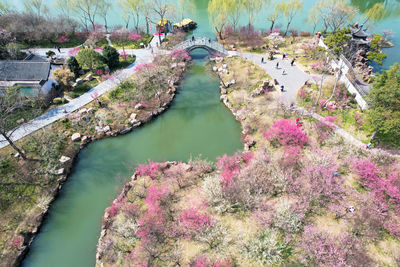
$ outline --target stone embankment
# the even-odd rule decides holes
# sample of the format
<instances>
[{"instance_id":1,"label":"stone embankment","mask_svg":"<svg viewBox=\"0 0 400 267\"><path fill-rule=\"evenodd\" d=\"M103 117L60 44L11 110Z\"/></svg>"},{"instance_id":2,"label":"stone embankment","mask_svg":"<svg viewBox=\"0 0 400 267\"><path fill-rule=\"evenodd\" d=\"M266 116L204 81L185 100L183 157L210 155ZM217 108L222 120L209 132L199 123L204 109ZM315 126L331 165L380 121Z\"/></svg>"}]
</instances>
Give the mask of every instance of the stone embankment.
<instances>
[{"instance_id":1,"label":"stone embankment","mask_svg":"<svg viewBox=\"0 0 400 267\"><path fill-rule=\"evenodd\" d=\"M8 263L4 266L19 266L22 262L29 250L29 248L33 241L35 236L39 233L41 226L51 204L56 198L60 190L67 179L73 166L75 159L81 150L89 144L94 141L113 136L126 134L150 121L157 116L166 111L172 102L176 94L177 87L187 67L187 63L179 65L179 74L173 76L169 84L169 88L166 92L161 94L159 98L161 102L159 107L150 108L140 103L135 106L134 110L127 119L127 124L118 126L118 122L113 122L116 124L100 125L95 126L95 133L91 135L85 135L79 132L74 132L70 137L71 145L77 149L73 149L67 154L62 156L59 160L62 166L55 173L58 177L56 186L52 188L49 194L51 199L46 209L42 209L35 217L35 221L31 222L31 230L23 235L23 245L16 255L7 259ZM68 115L63 122L80 123L95 121L96 117L103 116L101 109L96 109L92 108L82 108Z\"/></svg>"}]
</instances>

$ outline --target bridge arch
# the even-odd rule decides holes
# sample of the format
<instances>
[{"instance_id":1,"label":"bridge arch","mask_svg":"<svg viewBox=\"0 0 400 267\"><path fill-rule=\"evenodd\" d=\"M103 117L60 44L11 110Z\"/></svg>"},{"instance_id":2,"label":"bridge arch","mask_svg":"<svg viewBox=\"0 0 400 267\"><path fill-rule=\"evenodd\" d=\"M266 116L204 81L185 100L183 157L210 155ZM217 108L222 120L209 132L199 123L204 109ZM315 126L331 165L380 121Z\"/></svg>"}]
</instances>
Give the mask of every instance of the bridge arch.
<instances>
[{"instance_id":1,"label":"bridge arch","mask_svg":"<svg viewBox=\"0 0 400 267\"><path fill-rule=\"evenodd\" d=\"M215 41L212 41L208 38L203 38L197 38L193 41L190 39L183 42L175 46L173 49L180 49L185 50L188 52L190 52L196 49L203 49L209 52L210 54L215 53L225 55L229 54L228 53L224 46Z\"/></svg>"}]
</instances>

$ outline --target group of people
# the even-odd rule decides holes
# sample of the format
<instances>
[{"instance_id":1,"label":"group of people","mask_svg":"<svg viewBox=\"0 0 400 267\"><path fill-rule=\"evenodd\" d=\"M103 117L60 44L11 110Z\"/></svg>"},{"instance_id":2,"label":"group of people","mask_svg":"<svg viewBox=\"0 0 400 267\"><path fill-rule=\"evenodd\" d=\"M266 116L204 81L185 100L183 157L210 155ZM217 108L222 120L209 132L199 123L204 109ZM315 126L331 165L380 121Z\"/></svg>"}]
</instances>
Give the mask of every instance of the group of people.
<instances>
[{"instance_id":1,"label":"group of people","mask_svg":"<svg viewBox=\"0 0 400 267\"><path fill-rule=\"evenodd\" d=\"M283 53L282 58L282 60L285 60L287 58L287 54L285 53ZM295 60L297 59L293 58L290 63L292 67L293 65L294 67ZM287 73L285 69L282 70L282 75L287 75ZM261 58L261 63L264 64L265 62L264 57ZM278 85L279 84L277 80L275 78L274 81L275 85ZM284 85L281 85L281 92L285 91L284 90ZM279 62L277 62L276 65L276 69L279 69ZM271 60L271 55L270 58ZM273 60L273 57L272 58Z\"/></svg>"},{"instance_id":2,"label":"group of people","mask_svg":"<svg viewBox=\"0 0 400 267\"><path fill-rule=\"evenodd\" d=\"M194 42L195 40L194 34L191 38L191 41ZM209 37L208 42L210 44L211 44L211 40ZM202 41L205 42L205 40Z\"/></svg>"}]
</instances>

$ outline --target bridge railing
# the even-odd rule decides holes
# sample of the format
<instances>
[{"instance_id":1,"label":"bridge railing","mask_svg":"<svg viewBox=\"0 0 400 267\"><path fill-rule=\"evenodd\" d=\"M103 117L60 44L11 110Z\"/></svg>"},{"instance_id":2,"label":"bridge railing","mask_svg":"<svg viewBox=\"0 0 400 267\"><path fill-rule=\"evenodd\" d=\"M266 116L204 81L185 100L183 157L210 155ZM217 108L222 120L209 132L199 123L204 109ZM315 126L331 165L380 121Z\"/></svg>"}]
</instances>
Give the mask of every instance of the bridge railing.
<instances>
[{"instance_id":1,"label":"bridge railing","mask_svg":"<svg viewBox=\"0 0 400 267\"><path fill-rule=\"evenodd\" d=\"M218 52L225 54L227 54L227 52L226 48L222 45L215 41L211 41L209 38L205 38L204 37L200 38L196 38L193 42L191 39L189 39L175 46L173 49L187 49L194 46L206 46Z\"/></svg>"}]
</instances>

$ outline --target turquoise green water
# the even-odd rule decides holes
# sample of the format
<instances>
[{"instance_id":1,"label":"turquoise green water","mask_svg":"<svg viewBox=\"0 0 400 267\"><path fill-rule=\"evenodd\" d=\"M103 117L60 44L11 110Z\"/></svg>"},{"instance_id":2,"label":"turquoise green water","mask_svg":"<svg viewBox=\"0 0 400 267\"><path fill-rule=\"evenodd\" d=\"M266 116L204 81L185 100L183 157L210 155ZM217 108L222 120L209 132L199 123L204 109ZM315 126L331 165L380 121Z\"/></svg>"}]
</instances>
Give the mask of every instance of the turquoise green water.
<instances>
[{"instance_id":1,"label":"turquoise green water","mask_svg":"<svg viewBox=\"0 0 400 267\"><path fill-rule=\"evenodd\" d=\"M191 157L201 156L212 160L225 153L232 154L243 146L240 141L240 124L235 121L231 113L219 100L219 83L218 78L205 72L205 60L196 60L196 64L190 68L171 107L157 119L127 135L103 140L91 144L80 153L72 173L60 193L59 197L52 206L40 233L35 240L23 266L51 267L55 266L76 267L83 267L94 266L96 245L100 230L100 225L104 210L117 195L123 182L133 173L132 168L138 163L144 162L149 158L153 161L162 161L169 160L186 161ZM203 57L198 54L195 58Z\"/></svg>"},{"instance_id":2,"label":"turquoise green water","mask_svg":"<svg viewBox=\"0 0 400 267\"><path fill-rule=\"evenodd\" d=\"M359 22L365 21L360 17L367 9L372 7L376 3L383 3L387 14L385 19L373 25L370 25L370 32L381 33L382 30L388 29L392 29L394 34L392 40L396 45L396 47L384 50L389 56L384 62L383 68L386 69L395 62L400 62L400 0L349 0L349 2L360 10ZM194 33L198 36L203 36L211 38L215 36L214 29L210 24L207 10L208 0L192 0L196 8L194 13L185 15L198 22L199 27ZM303 0L304 8L300 13L296 15L293 21L292 28L300 31L312 31L312 26L307 21L307 17L309 12L318 0ZM271 0L271 4L269 8L265 8L260 11L254 23L256 29L269 29L269 23L267 20L268 14L272 12L272 4L281 0ZM117 1L113 1L114 4L108 13L108 21L109 25L122 25L124 24L121 18L121 14L122 10ZM52 12L58 12L54 4L55 0L42 0L51 8ZM283 16L279 16L276 26L281 27L285 26L285 20ZM23 9L23 0L16 0L12 2L18 9ZM248 20L244 10L241 19L241 25L246 25ZM97 23L104 24L103 20L97 15ZM170 2L177 2L177 0L171 0ZM377 70L382 69L377 66ZM154 21L158 20L155 17ZM152 30L154 31L154 26Z\"/></svg>"},{"instance_id":3,"label":"turquoise green water","mask_svg":"<svg viewBox=\"0 0 400 267\"><path fill-rule=\"evenodd\" d=\"M224 153L232 154L241 147L240 138L240 125L235 121L230 113L219 101L218 80L204 72L201 59L191 70L183 82L182 89L169 110L156 120L126 136L108 139L91 144L80 153L72 174L62 190L59 197L51 208L49 216L43 226L42 231L35 240L31 250L23 265L43 267L52 266L93 266L95 261L95 247L99 233L100 221L105 209L116 195L120 187L132 172L129 168L149 158L154 161L173 160L185 161L191 156L202 154L205 158L213 159ZM377 2L383 3L388 13L386 19L374 25L373 32L379 32L384 29L392 29L394 33L393 41L397 46L385 51L389 56L382 68L385 68L400 60L400 6L400 0L351 0L351 3L363 12ZM214 38L215 34L209 22L207 10L208 0L194 0L197 11L189 16L200 24L194 35ZM294 20L293 27L299 31L310 31L312 26L306 23L307 13L318 0L304 0L304 9ZM122 24L120 8L115 4L109 14L109 24L113 25ZM256 28L261 29L270 28L266 18L270 10L261 10L255 23ZM278 21L277 27L285 25L282 16ZM22 7L22 0L13 1L17 7ZM241 23L247 23L247 18L244 13ZM53 0L44 0L47 4L52 5Z\"/></svg>"}]
</instances>

